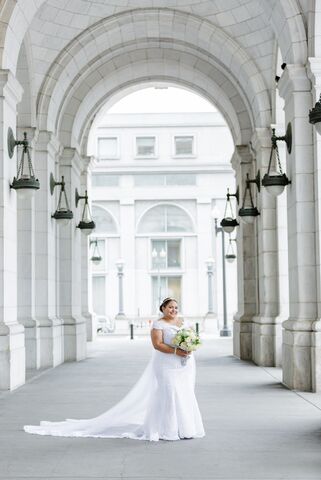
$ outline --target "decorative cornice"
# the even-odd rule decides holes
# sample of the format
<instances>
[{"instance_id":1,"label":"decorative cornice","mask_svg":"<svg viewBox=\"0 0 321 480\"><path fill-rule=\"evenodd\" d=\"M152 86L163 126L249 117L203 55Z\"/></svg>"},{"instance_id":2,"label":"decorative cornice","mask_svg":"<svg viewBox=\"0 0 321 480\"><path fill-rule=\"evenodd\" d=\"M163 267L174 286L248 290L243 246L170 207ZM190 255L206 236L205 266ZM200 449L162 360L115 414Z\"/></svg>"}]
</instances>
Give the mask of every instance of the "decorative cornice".
<instances>
[{"instance_id":1,"label":"decorative cornice","mask_svg":"<svg viewBox=\"0 0 321 480\"><path fill-rule=\"evenodd\" d=\"M308 77L307 68L303 65L297 64L287 64L278 83L278 87L280 95L285 101L295 92L311 92L311 82Z\"/></svg>"}]
</instances>

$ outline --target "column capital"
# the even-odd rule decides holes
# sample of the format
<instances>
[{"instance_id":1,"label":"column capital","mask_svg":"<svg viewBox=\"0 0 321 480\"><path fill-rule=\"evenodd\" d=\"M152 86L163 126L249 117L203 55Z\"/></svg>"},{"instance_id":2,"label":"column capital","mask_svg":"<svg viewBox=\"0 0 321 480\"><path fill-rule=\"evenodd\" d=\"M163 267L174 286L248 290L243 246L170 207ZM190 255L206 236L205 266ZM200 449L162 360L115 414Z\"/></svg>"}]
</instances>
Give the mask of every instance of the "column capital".
<instances>
[{"instance_id":1,"label":"column capital","mask_svg":"<svg viewBox=\"0 0 321 480\"><path fill-rule=\"evenodd\" d=\"M251 164L253 160L253 155L250 148L250 145L236 145L235 148L231 161L233 169L236 171L238 171L240 165L245 164Z\"/></svg>"},{"instance_id":2,"label":"column capital","mask_svg":"<svg viewBox=\"0 0 321 480\"><path fill-rule=\"evenodd\" d=\"M88 161L91 157L81 155L77 148L69 147L65 147L62 153L60 158L60 162L59 162L61 166L70 167L74 168L79 176L87 170L88 165Z\"/></svg>"},{"instance_id":3,"label":"column capital","mask_svg":"<svg viewBox=\"0 0 321 480\"><path fill-rule=\"evenodd\" d=\"M261 148L271 148L271 132L270 128L256 128L253 133L251 139L251 145L253 151L254 149L255 156Z\"/></svg>"},{"instance_id":4,"label":"column capital","mask_svg":"<svg viewBox=\"0 0 321 480\"><path fill-rule=\"evenodd\" d=\"M308 77L307 70L305 66L300 64L287 64L278 83L278 87L280 95L286 102L293 92L310 92L311 88L311 83Z\"/></svg>"},{"instance_id":5,"label":"column capital","mask_svg":"<svg viewBox=\"0 0 321 480\"><path fill-rule=\"evenodd\" d=\"M23 89L19 82L10 70L0 69L0 96L6 97L7 101L15 107L21 101L23 93Z\"/></svg>"}]
</instances>

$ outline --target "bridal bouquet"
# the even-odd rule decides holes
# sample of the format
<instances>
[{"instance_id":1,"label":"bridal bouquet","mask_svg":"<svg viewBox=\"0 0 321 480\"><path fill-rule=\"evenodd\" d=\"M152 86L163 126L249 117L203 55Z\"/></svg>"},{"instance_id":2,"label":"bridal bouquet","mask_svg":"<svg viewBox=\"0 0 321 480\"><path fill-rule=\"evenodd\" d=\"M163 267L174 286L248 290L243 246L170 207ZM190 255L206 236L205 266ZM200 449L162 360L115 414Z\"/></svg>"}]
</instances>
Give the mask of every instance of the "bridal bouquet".
<instances>
[{"instance_id":1,"label":"bridal bouquet","mask_svg":"<svg viewBox=\"0 0 321 480\"><path fill-rule=\"evenodd\" d=\"M181 328L172 340L172 344L177 347L185 351L195 351L201 345L201 341L199 335L191 328ZM185 357L181 359L182 365L186 365L187 359L190 357Z\"/></svg>"}]
</instances>

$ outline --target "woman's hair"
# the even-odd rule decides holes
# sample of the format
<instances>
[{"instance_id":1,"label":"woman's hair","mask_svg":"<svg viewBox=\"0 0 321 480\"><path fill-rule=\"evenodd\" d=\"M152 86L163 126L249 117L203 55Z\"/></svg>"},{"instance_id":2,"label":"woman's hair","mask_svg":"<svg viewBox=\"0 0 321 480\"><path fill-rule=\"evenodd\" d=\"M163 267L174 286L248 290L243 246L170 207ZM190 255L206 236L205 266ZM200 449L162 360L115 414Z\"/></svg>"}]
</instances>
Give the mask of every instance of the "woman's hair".
<instances>
[{"instance_id":1,"label":"woman's hair","mask_svg":"<svg viewBox=\"0 0 321 480\"><path fill-rule=\"evenodd\" d=\"M161 304L159 308L160 311L163 312L163 308L164 308L172 301L176 301L174 302L178 303L177 300L171 297L168 297L164 299Z\"/></svg>"}]
</instances>

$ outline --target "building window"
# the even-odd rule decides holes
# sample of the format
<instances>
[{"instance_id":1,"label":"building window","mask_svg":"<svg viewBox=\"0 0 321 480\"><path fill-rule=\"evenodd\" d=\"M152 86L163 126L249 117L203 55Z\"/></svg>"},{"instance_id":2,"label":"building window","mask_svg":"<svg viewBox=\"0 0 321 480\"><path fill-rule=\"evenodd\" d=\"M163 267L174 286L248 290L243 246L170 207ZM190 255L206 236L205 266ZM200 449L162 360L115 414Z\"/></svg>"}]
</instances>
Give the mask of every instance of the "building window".
<instances>
[{"instance_id":1,"label":"building window","mask_svg":"<svg viewBox=\"0 0 321 480\"><path fill-rule=\"evenodd\" d=\"M168 240L152 240L152 269L159 269L164 270L181 268L181 239L170 239Z\"/></svg>"},{"instance_id":2,"label":"building window","mask_svg":"<svg viewBox=\"0 0 321 480\"><path fill-rule=\"evenodd\" d=\"M196 175L192 174L185 174L170 174L166 175L158 174L150 175L152 174L140 175L134 175L134 182L135 186L140 187L168 186L189 186L196 185Z\"/></svg>"},{"instance_id":3,"label":"building window","mask_svg":"<svg viewBox=\"0 0 321 480\"><path fill-rule=\"evenodd\" d=\"M138 227L138 233L156 233L179 232L186 232L190 233L194 231L192 222L190 218L183 209L173 205L159 205L148 210L141 220Z\"/></svg>"},{"instance_id":4,"label":"building window","mask_svg":"<svg viewBox=\"0 0 321 480\"><path fill-rule=\"evenodd\" d=\"M98 173L92 175L92 186L95 187L116 186L120 185L119 184L119 176L117 175L113 175Z\"/></svg>"},{"instance_id":5,"label":"building window","mask_svg":"<svg viewBox=\"0 0 321 480\"><path fill-rule=\"evenodd\" d=\"M159 313L159 306L164 298L169 297L175 298L179 305L180 310L182 310L181 297L181 276L152 276L152 298L153 314Z\"/></svg>"},{"instance_id":6,"label":"building window","mask_svg":"<svg viewBox=\"0 0 321 480\"><path fill-rule=\"evenodd\" d=\"M118 145L118 138L116 137L110 137L106 138L99 138L98 141L98 158L101 159L112 159L119 158Z\"/></svg>"},{"instance_id":7,"label":"building window","mask_svg":"<svg viewBox=\"0 0 321 480\"><path fill-rule=\"evenodd\" d=\"M105 276L92 276L92 298L93 312L97 315L102 315L102 316L106 315L106 287L105 289L106 281Z\"/></svg>"},{"instance_id":8,"label":"building window","mask_svg":"<svg viewBox=\"0 0 321 480\"><path fill-rule=\"evenodd\" d=\"M136 155L140 157L153 157L156 155L155 150L156 138L152 136L150 137L136 137Z\"/></svg>"},{"instance_id":9,"label":"building window","mask_svg":"<svg viewBox=\"0 0 321 480\"><path fill-rule=\"evenodd\" d=\"M107 212L104 208L99 207L95 205L92 205L92 216L95 223L96 224L95 233L116 234L117 232L117 226L114 220L110 214L111 213Z\"/></svg>"},{"instance_id":10,"label":"building window","mask_svg":"<svg viewBox=\"0 0 321 480\"><path fill-rule=\"evenodd\" d=\"M194 155L194 137L192 136L176 136L174 137L175 151L175 156L189 156Z\"/></svg>"}]
</instances>

